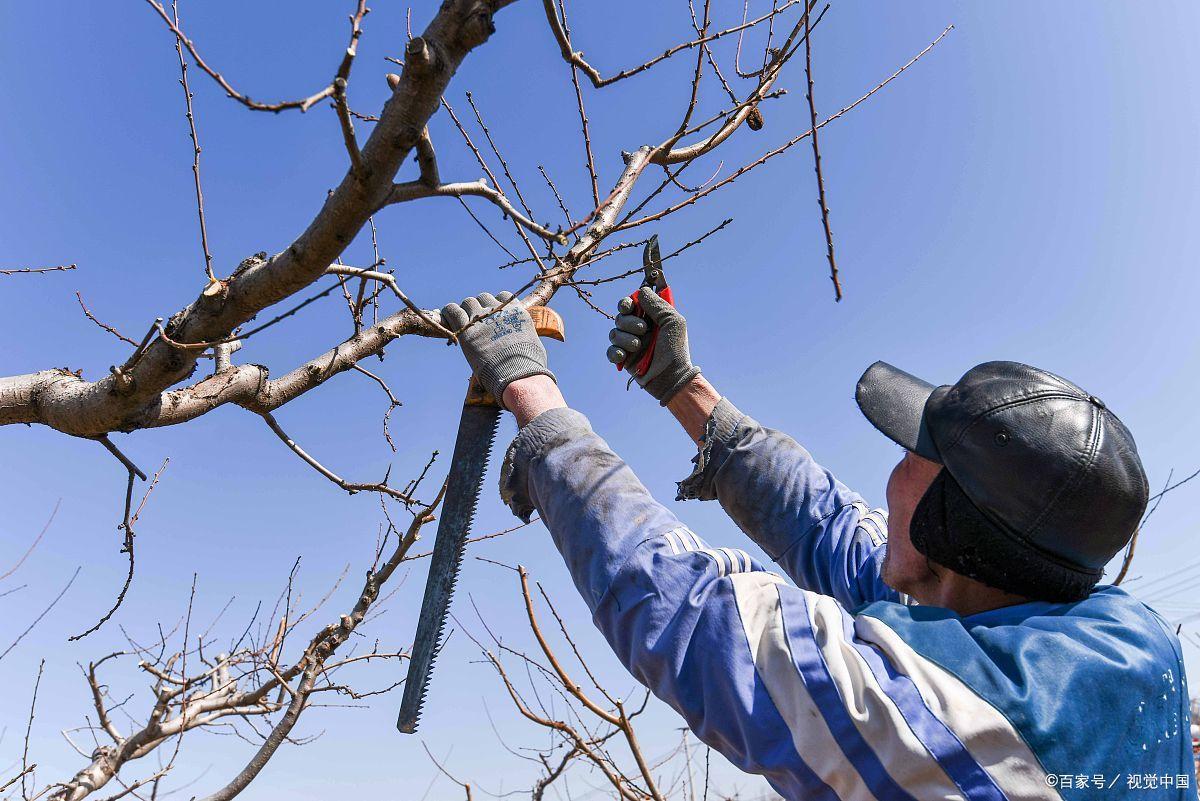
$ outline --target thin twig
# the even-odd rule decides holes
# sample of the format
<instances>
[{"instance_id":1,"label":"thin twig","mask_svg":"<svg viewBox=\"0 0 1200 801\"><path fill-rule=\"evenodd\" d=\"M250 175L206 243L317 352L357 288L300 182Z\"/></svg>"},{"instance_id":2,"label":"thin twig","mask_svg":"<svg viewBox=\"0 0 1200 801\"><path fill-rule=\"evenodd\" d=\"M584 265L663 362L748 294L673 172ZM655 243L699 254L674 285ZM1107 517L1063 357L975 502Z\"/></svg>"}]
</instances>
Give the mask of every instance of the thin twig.
<instances>
[{"instance_id":1,"label":"thin twig","mask_svg":"<svg viewBox=\"0 0 1200 801\"><path fill-rule=\"evenodd\" d=\"M804 15L805 33L804 37L805 59L805 72L807 84L807 101L810 114L811 141L818 192L818 204L820 208L823 228L827 247L827 257L830 268L830 278L834 287L836 303L843 298L835 256L833 236L831 230L829 209L827 204L818 139L818 123L814 97L814 84L812 76L811 39L810 14L807 10Z\"/></svg>"},{"instance_id":2,"label":"thin twig","mask_svg":"<svg viewBox=\"0 0 1200 801\"><path fill-rule=\"evenodd\" d=\"M559 206L564 215L567 226L570 227L574 224L570 214L560 193L556 186L542 165L538 165L539 171L554 195Z\"/></svg>"},{"instance_id":3,"label":"thin twig","mask_svg":"<svg viewBox=\"0 0 1200 801\"><path fill-rule=\"evenodd\" d=\"M736 44L734 59L734 68L735 72L739 77L746 78L752 77L751 73L745 72L741 69L740 62L743 43L745 33L745 29L739 32ZM744 0L743 5L743 24L748 20L748 16L750 0ZM768 54L765 47L764 49L764 59ZM773 9L777 3L773 0Z\"/></svg>"},{"instance_id":4,"label":"thin twig","mask_svg":"<svg viewBox=\"0 0 1200 801\"><path fill-rule=\"evenodd\" d=\"M204 203L200 173L200 163L201 147L199 143L192 102L193 95L190 90L187 72L187 62L184 55L181 35L179 31L179 17L176 0L172 0L173 27L176 31L175 48L177 52L181 73L180 83L184 92L188 125L194 153L192 168L201 242L206 274L211 284L217 280L212 268L212 257L208 243Z\"/></svg>"},{"instance_id":5,"label":"thin twig","mask_svg":"<svg viewBox=\"0 0 1200 801\"><path fill-rule=\"evenodd\" d=\"M350 160L353 174L364 179L362 157L354 131L352 116L358 116L367 119L361 115L355 115L349 108L346 96L346 90L353 61L356 56L358 42L362 34L362 21L370 11L366 6L366 0L358 0L356 12L349 16L351 31L350 41L336 74L332 85L335 107ZM372 121L378 121L377 117Z\"/></svg>"},{"instance_id":6,"label":"thin twig","mask_svg":"<svg viewBox=\"0 0 1200 801\"><path fill-rule=\"evenodd\" d=\"M504 193L490 186L486 178L471 182L450 183L432 187L421 181L413 181L395 184L383 205L406 202L431 197L454 197L473 196L485 198L500 208L505 215L511 218L518 232L522 237L533 255L537 254L525 233L526 229L549 241L566 245L566 236L561 232L553 231L522 214L513 206Z\"/></svg>"},{"instance_id":7,"label":"thin twig","mask_svg":"<svg viewBox=\"0 0 1200 801\"><path fill-rule=\"evenodd\" d=\"M124 530L124 538L120 552L127 554L128 566L126 578L111 608L91 627L83 632L69 637L68 641L77 641L96 631L110 619L121 606L131 585L135 569L135 560L134 545L136 534L134 526L149 497L169 463L169 458L165 460L154 476L135 511L132 506L132 495L135 477L145 481L147 476L105 436L98 439L126 468L128 472L123 519L118 528Z\"/></svg>"},{"instance_id":8,"label":"thin twig","mask_svg":"<svg viewBox=\"0 0 1200 801\"><path fill-rule=\"evenodd\" d=\"M772 88L796 50L792 48L774 52L760 76L756 87L742 102L735 105L730 114L723 118L723 123L716 133L703 140L684 147L674 147L688 132L677 133L656 149L653 159L654 163L662 165L689 162L711 151L727 139L745 123L752 131L763 128L763 118L757 106L771 93ZM805 15L794 27L788 38L789 46L801 33L810 11L806 8Z\"/></svg>"},{"instance_id":9,"label":"thin twig","mask_svg":"<svg viewBox=\"0 0 1200 801\"><path fill-rule=\"evenodd\" d=\"M517 196L519 201L529 217L533 218L534 214L522 195L518 186L509 169L507 162L492 137L490 130L483 119L471 92L467 91L465 95L479 125L493 152L501 164L502 170Z\"/></svg>"},{"instance_id":10,"label":"thin twig","mask_svg":"<svg viewBox=\"0 0 1200 801\"><path fill-rule=\"evenodd\" d=\"M135 367L141 359L156 332L159 331L163 322L163 318L157 317L147 330L142 339L136 347L133 353L121 367L119 370L113 370L116 372L127 373Z\"/></svg>"},{"instance_id":11,"label":"thin twig","mask_svg":"<svg viewBox=\"0 0 1200 801\"><path fill-rule=\"evenodd\" d=\"M106 324L98 320L89 309L83 300L80 292L76 291L75 295L80 306L85 316L99 327L121 340L137 348L138 343L134 340L122 334L113 327Z\"/></svg>"},{"instance_id":12,"label":"thin twig","mask_svg":"<svg viewBox=\"0 0 1200 801\"><path fill-rule=\"evenodd\" d=\"M360 282L359 290L355 301L354 314L356 329L361 328L362 322L362 316L367 300L364 296L368 280L364 277ZM375 265L383 266L387 261L381 256L378 239L378 233L373 216L368 218L368 222L371 234L371 239ZM382 282L376 282L377 291L370 298L373 308L373 324L377 322L378 312L378 290L382 289Z\"/></svg>"},{"instance_id":13,"label":"thin twig","mask_svg":"<svg viewBox=\"0 0 1200 801\"><path fill-rule=\"evenodd\" d=\"M77 264L69 264L49 267L27 268L18 268L0 269L0 275L10 276L17 274L39 274L53 272L58 272L76 270Z\"/></svg>"},{"instance_id":14,"label":"thin twig","mask_svg":"<svg viewBox=\"0 0 1200 801\"><path fill-rule=\"evenodd\" d=\"M155 329L160 337L170 346L183 350L196 351L209 349L219 345L230 344L239 340L245 340L295 314L307 306L325 297L339 288L339 284L335 284L301 302L287 311L256 327L245 333L236 332L225 338L213 341L188 343L175 341L168 335L160 322L155 325Z\"/></svg>"},{"instance_id":15,"label":"thin twig","mask_svg":"<svg viewBox=\"0 0 1200 801\"><path fill-rule=\"evenodd\" d=\"M331 95L333 91L332 82L316 93L306 98L296 101L285 101L274 103L261 103L235 90L227 80L201 57L192 40L188 38L167 12L164 6L156 0L147 0L148 4L154 9L191 55L197 66L221 86L228 96L250 109L258 111L280 112L291 109L306 111L319 101Z\"/></svg>"},{"instance_id":16,"label":"thin twig","mask_svg":"<svg viewBox=\"0 0 1200 801\"><path fill-rule=\"evenodd\" d=\"M699 88L703 74L704 57L707 48L707 44L702 44L697 53L696 65L694 71L689 100L684 116L678 128L677 135L681 136L687 129L691 118L695 110L699 95ZM701 40L710 23L710 14L711 0L705 0L702 26L698 30ZM695 20L695 14L692 0L688 0L690 9L692 13L693 23Z\"/></svg>"},{"instance_id":17,"label":"thin twig","mask_svg":"<svg viewBox=\"0 0 1200 801\"><path fill-rule=\"evenodd\" d=\"M774 149L765 153L758 159L742 167L719 182L692 196L663 210L632 221L623 221L614 227L613 231L627 230L662 218L696 202L706 196L727 185L746 173L784 152L812 134L812 128L801 133ZM947 35L954 29L954 25L950 25L926 47L888 77L854 101L828 117L815 127L822 128L845 115L893 81L930 51Z\"/></svg>"},{"instance_id":18,"label":"thin twig","mask_svg":"<svg viewBox=\"0 0 1200 801\"><path fill-rule=\"evenodd\" d=\"M299 457L322 475L337 485L351 495L364 491L383 493L391 496L407 504L412 502L412 498L386 484L386 480L379 483L357 483L347 481L330 470L309 454L288 435L269 412L263 412L261 416L273 433Z\"/></svg>"},{"instance_id":19,"label":"thin twig","mask_svg":"<svg viewBox=\"0 0 1200 801\"><path fill-rule=\"evenodd\" d=\"M512 264L521 263L527 260L531 261L535 259L525 259L519 260L513 252L507 248L471 210L462 197L457 197L458 200L463 209L495 244L499 247L513 260Z\"/></svg>"},{"instance_id":20,"label":"thin twig","mask_svg":"<svg viewBox=\"0 0 1200 801\"><path fill-rule=\"evenodd\" d=\"M597 208L600 204L598 178L591 141L590 127L578 74L580 66L573 58L575 54L572 47L570 30L564 0L556 0L557 12L551 5L551 0L545 0L546 15L552 20L552 27L557 35L561 30L564 56L571 67L571 77L577 103L577 108L581 123L581 133L583 140L586 158L585 166L590 177L593 200Z\"/></svg>"},{"instance_id":21,"label":"thin twig","mask_svg":"<svg viewBox=\"0 0 1200 801\"><path fill-rule=\"evenodd\" d=\"M539 256L525 230L529 228L540 236L565 244L565 235L552 233L518 212L506 198L495 175L488 165L482 153L472 140L469 134L457 117L453 108L443 96L440 101L491 183L491 188L483 179L471 184L443 185L432 187L425 181L411 182L407 184L397 184L393 190L393 196L405 189L404 195L414 190L417 198L429 194L454 196L464 194L475 194L487 198L500 207L512 220L516 231L532 256ZM401 196L396 198L389 197L390 203L413 198Z\"/></svg>"},{"instance_id":22,"label":"thin twig","mask_svg":"<svg viewBox=\"0 0 1200 801\"><path fill-rule=\"evenodd\" d=\"M47 521L33 541L16 563L6 571L0 575L0 581L7 579L19 569L37 547L48 530L56 515L61 504L61 497L56 503Z\"/></svg>"},{"instance_id":23,"label":"thin twig","mask_svg":"<svg viewBox=\"0 0 1200 801\"><path fill-rule=\"evenodd\" d=\"M690 187L682 183L678 178L678 176L682 169L672 173L668 167L663 167L667 180L683 191L689 193L693 193L701 191L715 180L724 166L724 162L722 159L718 164L709 178L694 187Z\"/></svg>"},{"instance_id":24,"label":"thin twig","mask_svg":"<svg viewBox=\"0 0 1200 801\"><path fill-rule=\"evenodd\" d=\"M390 415L394 409L402 405L395 397L385 381L380 377L357 364L353 366L356 371L367 376L376 382L387 395L389 402L389 406L383 417L383 431L386 441L394 454L398 451L388 429L388 424Z\"/></svg>"},{"instance_id":25,"label":"thin twig","mask_svg":"<svg viewBox=\"0 0 1200 801\"><path fill-rule=\"evenodd\" d=\"M1174 484L1170 484L1154 496L1151 496L1149 500L1155 500L1200 476L1200 471L1199 469L1185 478Z\"/></svg>"},{"instance_id":26,"label":"thin twig","mask_svg":"<svg viewBox=\"0 0 1200 801\"><path fill-rule=\"evenodd\" d=\"M168 466L170 462L169 456L163 462L153 476L142 498L130 519L130 525L137 523L142 512L151 494L156 487L159 480L162 474Z\"/></svg>"},{"instance_id":27,"label":"thin twig","mask_svg":"<svg viewBox=\"0 0 1200 801\"><path fill-rule=\"evenodd\" d=\"M560 631L571 648L577 660L594 686L611 704L616 705L617 701L601 686L580 652L574 640L570 635L564 620L558 612L543 585L539 581L537 585L540 593L558 624Z\"/></svg>"},{"instance_id":28,"label":"thin twig","mask_svg":"<svg viewBox=\"0 0 1200 801\"><path fill-rule=\"evenodd\" d=\"M136 477L144 481L147 480L146 474L142 471L109 439L107 435L96 438L114 457L118 459L131 475L136 475Z\"/></svg>"},{"instance_id":29,"label":"thin twig","mask_svg":"<svg viewBox=\"0 0 1200 801\"><path fill-rule=\"evenodd\" d=\"M45 659L41 658L35 682L24 740L22 756L22 771L20 775L22 797L28 801L29 797L26 785L26 778L32 769L29 765L28 760L29 741L35 715L37 696L41 678L44 670Z\"/></svg>"},{"instance_id":30,"label":"thin twig","mask_svg":"<svg viewBox=\"0 0 1200 801\"><path fill-rule=\"evenodd\" d=\"M701 46L707 61L731 102L738 103L736 94L726 79L719 67L709 43L705 42ZM694 3L689 2L689 9L693 28L698 36L704 37L708 24L701 25L695 13ZM772 24L774 19L772 16Z\"/></svg>"},{"instance_id":31,"label":"thin twig","mask_svg":"<svg viewBox=\"0 0 1200 801\"><path fill-rule=\"evenodd\" d=\"M583 59L582 53L573 51L571 42L562 24L557 17L555 11L555 0L542 0L546 16L564 59L579 68L586 75L596 88L601 88L641 73L653 67L664 60L682 51L708 43L755 26L771 18L804 0L790 0L777 8L755 19L710 35L676 45L665 50L659 55L635 67L626 69L606 78L601 75L593 66Z\"/></svg>"},{"instance_id":32,"label":"thin twig","mask_svg":"<svg viewBox=\"0 0 1200 801\"><path fill-rule=\"evenodd\" d=\"M428 313L416 305L399 287L393 274L367 270L341 265L327 267L326 274L356 276L366 279L375 280L387 286L408 309L413 312L440 334L452 341L456 340L456 335L444 326L441 322L430 317ZM298 306L293 312L299 310Z\"/></svg>"},{"instance_id":33,"label":"thin twig","mask_svg":"<svg viewBox=\"0 0 1200 801\"><path fill-rule=\"evenodd\" d=\"M2 792L27 775L32 773L37 767L36 762L26 767L18 774L1 785L0 786L0 792Z\"/></svg>"},{"instance_id":34,"label":"thin twig","mask_svg":"<svg viewBox=\"0 0 1200 801\"><path fill-rule=\"evenodd\" d=\"M506 529L488 534L470 538L464 541L465 545L492 539L503 536L521 529L539 520L535 515L529 523L522 523ZM426 558L432 556L433 551L429 551L407 556L401 561L411 561Z\"/></svg>"},{"instance_id":35,"label":"thin twig","mask_svg":"<svg viewBox=\"0 0 1200 801\"><path fill-rule=\"evenodd\" d=\"M530 592L527 572L523 566L518 565L517 570L528 622L538 644L565 690L589 711L605 722L619 729L623 733L650 797L656 801L665 801L656 786L654 778L641 750L635 733L622 704L618 701L615 713L606 710L587 696L579 685L567 674L542 633L536 617Z\"/></svg>"},{"instance_id":36,"label":"thin twig","mask_svg":"<svg viewBox=\"0 0 1200 801\"><path fill-rule=\"evenodd\" d=\"M430 469L434 464L441 452L436 449L432 451L429 459L416 479L410 481L405 487L403 491L406 495L415 495L421 484L425 479ZM385 515L386 517L386 506L384 506ZM381 497L381 505L384 504ZM389 523L392 521L388 518Z\"/></svg>"},{"instance_id":37,"label":"thin twig","mask_svg":"<svg viewBox=\"0 0 1200 801\"><path fill-rule=\"evenodd\" d=\"M1183 485L1200 475L1200 469L1175 484L1170 483L1174 472L1173 468L1168 473L1164 488L1148 500L1154 502L1139 523L1126 548L1121 567L1118 574L1114 580L1113 585L1119 585L1125 580L1133 560L1139 536L1148 521L1158 508L1166 494Z\"/></svg>"},{"instance_id":38,"label":"thin twig","mask_svg":"<svg viewBox=\"0 0 1200 801\"><path fill-rule=\"evenodd\" d=\"M78 566L64 587L52 601L4 651L0 653L0 661L9 654L57 604L70 588L74 582L82 568Z\"/></svg>"},{"instance_id":39,"label":"thin twig","mask_svg":"<svg viewBox=\"0 0 1200 801\"><path fill-rule=\"evenodd\" d=\"M465 792L466 801L472 801L472 785L468 782L464 782L459 780L455 777L434 757L427 744L423 742L422 745L427 755L441 773L453 782L463 788Z\"/></svg>"},{"instance_id":40,"label":"thin twig","mask_svg":"<svg viewBox=\"0 0 1200 801\"><path fill-rule=\"evenodd\" d=\"M770 60L773 40L774 36L774 25L775 19L773 16L768 23L767 38L763 50L763 63L759 70L765 70ZM776 7L778 0L772 0L772 8Z\"/></svg>"},{"instance_id":41,"label":"thin twig","mask_svg":"<svg viewBox=\"0 0 1200 801\"><path fill-rule=\"evenodd\" d=\"M721 231L733 222L733 218L727 218L715 227L696 238L686 243L671 253L661 258L664 263L671 259L676 257L685 251L700 244L709 237ZM639 266L616 275L598 279L584 280L572 279L571 284L583 286L596 286L616 281L643 272L644 268Z\"/></svg>"}]
</instances>

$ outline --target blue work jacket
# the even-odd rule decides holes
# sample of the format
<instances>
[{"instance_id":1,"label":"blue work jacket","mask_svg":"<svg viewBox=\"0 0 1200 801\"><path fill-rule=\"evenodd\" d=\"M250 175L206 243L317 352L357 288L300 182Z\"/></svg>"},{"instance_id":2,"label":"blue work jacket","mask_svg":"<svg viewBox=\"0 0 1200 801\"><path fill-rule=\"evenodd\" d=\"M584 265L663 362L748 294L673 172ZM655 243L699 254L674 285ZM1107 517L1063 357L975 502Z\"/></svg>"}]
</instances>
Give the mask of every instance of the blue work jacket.
<instances>
[{"instance_id":1,"label":"blue work jacket","mask_svg":"<svg viewBox=\"0 0 1200 801\"><path fill-rule=\"evenodd\" d=\"M500 491L512 510L525 519L538 510L602 634L635 678L681 714L698 737L745 771L762 775L784 798L856 801L1131 799L1191 801L1197 798L1182 653L1177 637L1156 613L1117 587L1100 586L1079 603L1024 603L964 617L943 608L916 606L883 582L879 573L886 546L886 515L839 482L790 437L761 426L723 399L714 412L693 475L681 485L681 497L716 498L740 528L769 555L784 578L738 548L711 546L652 498L627 465L595 434L584 415L569 409L548 410L522 429L508 452Z\"/></svg>"}]
</instances>

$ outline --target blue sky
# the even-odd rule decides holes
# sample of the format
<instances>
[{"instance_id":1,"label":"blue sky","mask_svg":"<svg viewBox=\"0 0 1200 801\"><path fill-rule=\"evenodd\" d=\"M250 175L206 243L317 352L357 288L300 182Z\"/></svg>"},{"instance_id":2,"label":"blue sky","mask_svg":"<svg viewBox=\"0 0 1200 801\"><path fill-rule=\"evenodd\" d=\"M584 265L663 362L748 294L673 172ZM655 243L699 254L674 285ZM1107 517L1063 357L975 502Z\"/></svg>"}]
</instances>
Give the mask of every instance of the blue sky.
<instances>
[{"instance_id":1,"label":"blue sky","mask_svg":"<svg viewBox=\"0 0 1200 801\"><path fill-rule=\"evenodd\" d=\"M832 301L807 143L655 228L668 251L732 216L733 224L668 268L704 374L746 412L797 437L845 481L878 504L897 450L860 417L851 399L858 374L878 358L944 384L982 360L1019 359L1063 374L1105 400L1133 430L1153 485L1200 469L1200 425L1192 409L1200 354L1195 325L1200 103L1194 93L1200 8L1190 4L857 2L836 3L818 29L814 51L818 106L827 114L858 97L955 22L956 30L907 74L822 132L822 152L846 300ZM0 430L0 566L14 562L62 499L44 543L7 585L0 643L5 648L82 564L81 576L59 605L0 665L0 765L17 753L37 660L48 658L32 745L47 781L80 767L56 731L81 724L87 701L76 665L121 646L117 624L142 637L182 614L193 573L198 574L196 618L210 619L234 596L222 625L235 637L260 599L271 604L299 555L299 585L315 599L350 567L326 614L348 607L374 545L380 514L374 497L345 495L289 454L253 414L227 407L185 426L115 438L145 470L172 460L141 521L136 582L116 621L79 644L64 642L108 605L125 571L116 531L125 474L99 446L33 426ZM97 378L128 351L80 315L73 292L79 290L97 316L133 337L193 299L203 284L187 136L172 39L148 6L129 4L6 4L0 11L0 59L7 112L0 119L0 268L77 262L75 273L1 279L5 375L65 365ZM326 108L278 116L246 112L193 69L210 240L220 275L252 253L282 249L306 224L346 167L336 117ZM374 365L405 404L391 416L396 456L379 436L385 398L365 377L348 373L278 412L279 421L308 449L352 480L414 475L434 449L449 451L466 374L458 354L431 340L400 340ZM496 37L467 60L447 96L463 114L471 90L540 219L559 219L535 167L544 164L578 214L589 200L572 91L537 2L523 0L501 13ZM568 343L549 347L563 390L663 501L710 541L747 545L716 505L669 503L692 454L686 438L651 400L631 391L603 360L607 322L565 293L554 303L568 321ZM306 96L328 80L345 44L349 3L183 2L184 24L210 61L255 99ZM327 733L311 747L283 751L246 798L326 798L335 787L419 795L436 774L420 746L392 729L398 696L361 710L314 710L300 734ZM529 786L533 772L502 749L493 728L515 745L542 741L501 697L497 681L464 637L455 635L440 661L421 737L452 769L492 790ZM508 258L451 201L429 200L379 214L380 246L407 293L425 306L524 284L529 274L495 269ZM671 133L685 104L692 59L681 55L653 74L587 95L602 186L620 173L619 152ZM610 3L571 8L577 44L607 74L690 35L684 6L637 3L635 26ZM472 554L526 564L557 600L599 673L618 691L633 688L595 634L543 529L535 526L479 546ZM345 315L334 298L255 338L236 357L284 372L346 336ZM1193 513L1200 482L1169 495L1146 530L1133 573L1146 582L1198 560ZM349 94L356 109L372 113L386 95L384 57L401 52L405 6L378 2L368 20ZM723 175L807 127L801 79L793 70L761 133L741 132L688 179L701 182L720 162ZM468 558L455 609L473 597L504 635L527 644L514 580L502 569ZM192 793L221 784L250 748L230 738L195 737L181 781L210 769ZM425 574L417 566L369 634L397 647L409 640ZM480 172L442 113L431 123L444 180L475 180ZM655 706L642 729L649 752L660 755L678 743L678 718ZM491 474L481 503L477 531L505 529L512 520L497 500ZM471 206L514 249L517 242L490 206ZM599 286L595 301L609 307L637 282ZM360 673L367 687L391 683L399 667ZM723 788L758 786L723 767L716 771ZM142 688L129 664L111 677L115 687ZM369 263L369 237L349 248L347 263ZM1183 593L1167 617L1185 618L1196 596ZM637 264L634 250L609 262L611 273ZM720 90L708 88L703 109L716 110ZM458 792L442 780L430 797ZM1186 647L1193 674L1200 652ZM431 13L415 7L414 28ZM718 19L741 16L730 3Z\"/></svg>"}]
</instances>

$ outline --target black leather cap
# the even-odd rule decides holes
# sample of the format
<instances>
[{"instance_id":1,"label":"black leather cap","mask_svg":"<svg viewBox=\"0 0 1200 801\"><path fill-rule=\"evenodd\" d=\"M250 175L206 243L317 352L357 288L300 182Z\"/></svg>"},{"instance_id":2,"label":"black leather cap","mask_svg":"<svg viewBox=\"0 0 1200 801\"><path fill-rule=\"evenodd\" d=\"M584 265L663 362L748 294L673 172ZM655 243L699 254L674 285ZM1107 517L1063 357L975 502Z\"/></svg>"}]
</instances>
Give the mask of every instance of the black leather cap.
<instances>
[{"instance_id":1,"label":"black leather cap","mask_svg":"<svg viewBox=\"0 0 1200 801\"><path fill-rule=\"evenodd\" d=\"M881 361L869 367L858 383L855 399L871 424L903 447L943 465L965 496L1014 545L1075 572L1100 578L1103 566L1128 543L1146 508L1149 486L1132 435L1102 401L1055 374L1015 362L995 361L973 367L954 385L935 387Z\"/></svg>"}]
</instances>

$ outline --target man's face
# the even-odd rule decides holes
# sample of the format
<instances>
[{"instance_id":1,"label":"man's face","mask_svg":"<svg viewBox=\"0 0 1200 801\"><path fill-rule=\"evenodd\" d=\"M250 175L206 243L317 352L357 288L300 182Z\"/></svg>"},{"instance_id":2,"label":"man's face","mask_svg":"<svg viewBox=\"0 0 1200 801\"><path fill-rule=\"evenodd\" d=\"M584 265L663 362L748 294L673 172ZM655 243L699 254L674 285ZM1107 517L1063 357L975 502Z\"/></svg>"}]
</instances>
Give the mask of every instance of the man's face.
<instances>
[{"instance_id":1,"label":"man's face","mask_svg":"<svg viewBox=\"0 0 1200 801\"><path fill-rule=\"evenodd\" d=\"M912 546L909 529L914 510L928 488L941 469L941 465L910 452L906 452L889 477L886 492L888 507L888 541L881 575L888 585L920 601L926 590L937 584L938 578L929 568L927 559Z\"/></svg>"}]
</instances>

